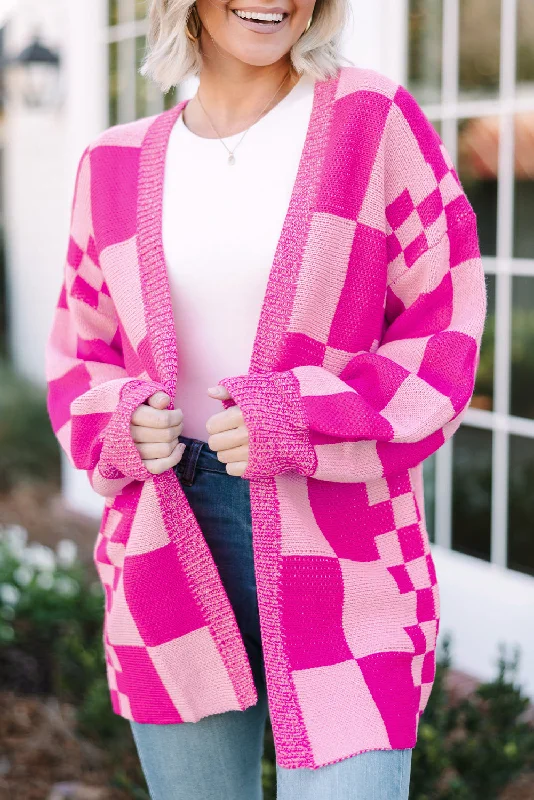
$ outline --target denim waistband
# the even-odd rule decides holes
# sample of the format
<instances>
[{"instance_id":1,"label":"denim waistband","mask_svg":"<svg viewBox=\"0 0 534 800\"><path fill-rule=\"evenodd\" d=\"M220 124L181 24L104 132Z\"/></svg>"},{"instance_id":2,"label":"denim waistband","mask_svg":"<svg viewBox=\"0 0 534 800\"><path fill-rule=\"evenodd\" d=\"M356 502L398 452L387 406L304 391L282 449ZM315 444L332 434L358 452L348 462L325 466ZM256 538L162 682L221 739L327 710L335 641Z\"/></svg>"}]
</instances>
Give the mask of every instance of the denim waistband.
<instances>
[{"instance_id":1,"label":"denim waistband","mask_svg":"<svg viewBox=\"0 0 534 800\"><path fill-rule=\"evenodd\" d=\"M181 461L174 468L175 472L182 482L187 485L191 485L194 479L195 470L198 469L216 472L226 473L226 465L219 460L216 453L210 449L206 441L181 435L178 440L186 445Z\"/></svg>"}]
</instances>

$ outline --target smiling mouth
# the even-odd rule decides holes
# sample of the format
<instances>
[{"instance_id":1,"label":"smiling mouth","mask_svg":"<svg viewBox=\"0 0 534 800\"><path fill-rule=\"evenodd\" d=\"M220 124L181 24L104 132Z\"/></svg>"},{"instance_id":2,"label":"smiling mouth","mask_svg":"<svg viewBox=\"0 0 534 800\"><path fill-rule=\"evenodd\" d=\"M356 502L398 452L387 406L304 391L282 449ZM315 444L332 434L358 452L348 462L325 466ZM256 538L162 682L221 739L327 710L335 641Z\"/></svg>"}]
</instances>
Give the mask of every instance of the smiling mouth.
<instances>
[{"instance_id":1,"label":"smiling mouth","mask_svg":"<svg viewBox=\"0 0 534 800\"><path fill-rule=\"evenodd\" d=\"M238 18L260 24L269 25L274 25L279 24L289 15L286 13L267 13L232 10L233 12Z\"/></svg>"}]
</instances>

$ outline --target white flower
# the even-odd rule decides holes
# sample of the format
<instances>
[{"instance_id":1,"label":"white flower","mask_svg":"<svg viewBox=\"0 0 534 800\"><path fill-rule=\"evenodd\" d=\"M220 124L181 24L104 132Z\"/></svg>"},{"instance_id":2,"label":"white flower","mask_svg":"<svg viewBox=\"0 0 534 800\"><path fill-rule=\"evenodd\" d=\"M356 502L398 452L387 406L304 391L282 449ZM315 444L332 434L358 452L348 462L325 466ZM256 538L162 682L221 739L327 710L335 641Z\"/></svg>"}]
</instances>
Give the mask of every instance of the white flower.
<instances>
[{"instance_id":1,"label":"white flower","mask_svg":"<svg viewBox=\"0 0 534 800\"><path fill-rule=\"evenodd\" d=\"M37 570L43 572L53 572L56 567L56 558L53 550L46 546L36 543L31 543L26 549L23 554L21 561L27 565L33 567Z\"/></svg>"},{"instance_id":2,"label":"white flower","mask_svg":"<svg viewBox=\"0 0 534 800\"><path fill-rule=\"evenodd\" d=\"M70 578L65 576L63 576L56 579L54 585L55 588L59 595L66 596L66 597L73 596L78 592L78 586L77 582Z\"/></svg>"},{"instance_id":3,"label":"white flower","mask_svg":"<svg viewBox=\"0 0 534 800\"><path fill-rule=\"evenodd\" d=\"M16 558L20 558L23 554L26 546L28 534L26 530L21 525L13 524L14 525L3 526L0 530L0 538L6 545L9 553Z\"/></svg>"},{"instance_id":4,"label":"white flower","mask_svg":"<svg viewBox=\"0 0 534 800\"><path fill-rule=\"evenodd\" d=\"M68 539L63 539L57 543L56 549L58 563L63 567L66 568L72 567L76 561L78 550L76 543Z\"/></svg>"},{"instance_id":5,"label":"white flower","mask_svg":"<svg viewBox=\"0 0 534 800\"><path fill-rule=\"evenodd\" d=\"M32 567L22 564L14 571L13 575L14 579L19 586L26 586L30 584L32 580L34 575L34 571Z\"/></svg>"},{"instance_id":6,"label":"white flower","mask_svg":"<svg viewBox=\"0 0 534 800\"><path fill-rule=\"evenodd\" d=\"M54 580L53 573L49 572L42 572L36 577L36 582L39 587L46 590L50 590L54 585Z\"/></svg>"},{"instance_id":7,"label":"white flower","mask_svg":"<svg viewBox=\"0 0 534 800\"><path fill-rule=\"evenodd\" d=\"M0 585L0 601L4 604L8 606L15 606L18 602L20 598L20 592L15 586L6 583Z\"/></svg>"}]
</instances>

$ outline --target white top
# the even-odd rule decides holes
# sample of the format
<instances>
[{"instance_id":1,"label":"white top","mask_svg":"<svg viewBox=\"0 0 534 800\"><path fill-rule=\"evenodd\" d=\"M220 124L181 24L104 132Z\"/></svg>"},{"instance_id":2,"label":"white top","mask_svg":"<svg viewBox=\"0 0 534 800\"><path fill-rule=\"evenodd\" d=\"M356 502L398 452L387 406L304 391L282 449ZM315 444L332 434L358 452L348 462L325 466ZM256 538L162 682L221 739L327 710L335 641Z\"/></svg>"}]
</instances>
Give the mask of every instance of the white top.
<instances>
[{"instance_id":1,"label":"white top","mask_svg":"<svg viewBox=\"0 0 534 800\"><path fill-rule=\"evenodd\" d=\"M180 113L170 134L165 167L162 228L163 244L170 284L179 356L177 388L175 407L182 409L184 416L183 435L207 441L208 435L205 425L209 417L223 410L221 403L207 395L207 388L216 385L219 378L247 374L268 279L296 176L312 108L314 79L303 75L289 93L250 129L235 152L235 165L228 165L228 153L220 140L200 137L187 128ZM238 143L242 132L224 139L230 150Z\"/></svg>"}]
</instances>

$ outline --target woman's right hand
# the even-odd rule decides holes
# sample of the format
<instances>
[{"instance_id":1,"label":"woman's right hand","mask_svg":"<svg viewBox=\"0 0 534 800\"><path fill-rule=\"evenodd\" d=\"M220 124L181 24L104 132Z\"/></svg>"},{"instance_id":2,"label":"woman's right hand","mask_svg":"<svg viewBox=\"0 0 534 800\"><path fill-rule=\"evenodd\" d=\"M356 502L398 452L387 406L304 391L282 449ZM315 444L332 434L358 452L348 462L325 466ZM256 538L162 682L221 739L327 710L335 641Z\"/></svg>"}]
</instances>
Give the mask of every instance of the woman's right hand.
<instances>
[{"instance_id":1,"label":"woman's right hand","mask_svg":"<svg viewBox=\"0 0 534 800\"><path fill-rule=\"evenodd\" d=\"M146 402L137 407L132 415L130 429L133 440L147 470L153 474L160 474L179 463L185 449L185 444L178 441L183 429L183 414L181 409L171 410L166 409L171 399L164 391L159 391L148 398Z\"/></svg>"}]
</instances>

